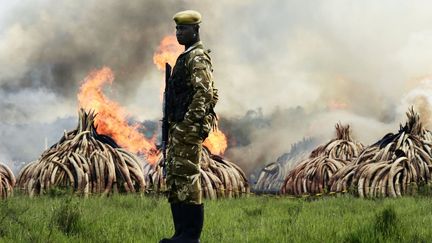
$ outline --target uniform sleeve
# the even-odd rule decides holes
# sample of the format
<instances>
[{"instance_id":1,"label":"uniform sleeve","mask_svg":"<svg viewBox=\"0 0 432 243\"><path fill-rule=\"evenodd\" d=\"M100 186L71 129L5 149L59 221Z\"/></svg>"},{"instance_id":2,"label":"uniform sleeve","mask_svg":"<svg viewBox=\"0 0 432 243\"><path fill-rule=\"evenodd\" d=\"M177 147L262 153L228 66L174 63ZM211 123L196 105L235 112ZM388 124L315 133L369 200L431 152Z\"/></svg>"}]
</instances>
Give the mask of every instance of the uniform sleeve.
<instances>
[{"instance_id":1,"label":"uniform sleeve","mask_svg":"<svg viewBox=\"0 0 432 243\"><path fill-rule=\"evenodd\" d=\"M216 106L216 104L218 101L219 100L218 89L217 90L214 86L214 82L212 82L213 96L213 98L211 102L211 106L214 107Z\"/></svg>"},{"instance_id":2,"label":"uniform sleeve","mask_svg":"<svg viewBox=\"0 0 432 243\"><path fill-rule=\"evenodd\" d=\"M198 122L202 120L206 114L206 109L210 106L214 99L213 94L213 85L211 69L211 64L209 60L203 55L198 55L191 60L189 64L189 68L191 72L191 82L193 87L194 93L192 100L185 115L185 120L191 123Z\"/></svg>"}]
</instances>

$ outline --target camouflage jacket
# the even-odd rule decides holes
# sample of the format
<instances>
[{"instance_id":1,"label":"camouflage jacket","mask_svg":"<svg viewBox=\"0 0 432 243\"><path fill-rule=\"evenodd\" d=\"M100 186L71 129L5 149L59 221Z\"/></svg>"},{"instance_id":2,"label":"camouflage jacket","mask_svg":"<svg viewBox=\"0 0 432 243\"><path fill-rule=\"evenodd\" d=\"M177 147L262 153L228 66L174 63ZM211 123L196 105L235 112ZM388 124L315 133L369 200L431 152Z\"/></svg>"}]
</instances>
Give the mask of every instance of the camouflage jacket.
<instances>
[{"instance_id":1,"label":"camouflage jacket","mask_svg":"<svg viewBox=\"0 0 432 243\"><path fill-rule=\"evenodd\" d=\"M212 128L216 126L216 116L213 110L218 100L218 91L214 86L211 59L209 55L209 51L204 50L203 43L200 41L190 47L183 53L180 55L185 55L186 81L187 85L192 87L192 95L190 103L185 114L182 122L176 124L176 130L181 133L192 132L197 131L206 134L208 134Z\"/></svg>"}]
</instances>

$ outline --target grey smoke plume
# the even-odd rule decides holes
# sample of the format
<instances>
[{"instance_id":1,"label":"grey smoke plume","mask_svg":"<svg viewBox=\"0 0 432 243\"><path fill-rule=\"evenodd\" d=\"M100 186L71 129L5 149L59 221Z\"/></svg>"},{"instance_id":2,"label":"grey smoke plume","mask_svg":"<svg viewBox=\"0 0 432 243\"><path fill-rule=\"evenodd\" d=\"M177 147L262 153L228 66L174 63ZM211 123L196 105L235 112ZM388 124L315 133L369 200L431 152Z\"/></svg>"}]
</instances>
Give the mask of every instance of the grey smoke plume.
<instances>
[{"instance_id":1,"label":"grey smoke plume","mask_svg":"<svg viewBox=\"0 0 432 243\"><path fill-rule=\"evenodd\" d=\"M330 0L326 1L260 0L218 1L201 0L183 1L132 0L128 1L102 0L82 1L30 0L7 4L0 13L0 103L1 131L0 152L5 160L33 160L40 154L39 150L23 155L29 147L42 145L45 136L50 140L60 136L64 129L72 129L61 120L76 115L76 94L80 82L90 70L104 66L112 67L117 77L109 94L140 120L157 120L160 116L159 86L163 75L152 65L152 56L163 36L174 33L174 25L170 18L176 11L192 8L203 13L201 32L206 46L212 49L216 83L220 91L220 101L216 109L220 116L232 122L231 137L236 137L241 133L247 134L248 142L234 146L226 152L229 159L239 162L244 169L272 161L289 149L291 144L307 136L320 137L324 140L332 138L335 122L351 123L355 137L366 144L375 141L387 132L397 129L408 106L420 102L411 97L422 78L429 75L432 61L432 33L429 25L432 21L432 3L428 1L378 1L368 0L359 2ZM239 127L235 122L241 122L246 111L262 108L263 127ZM31 133L35 144L22 143L22 147L9 145L19 143ZM52 134L45 135L32 131L43 128L34 124L44 124ZM429 109L418 109L423 112Z\"/></svg>"},{"instance_id":2,"label":"grey smoke plume","mask_svg":"<svg viewBox=\"0 0 432 243\"><path fill-rule=\"evenodd\" d=\"M128 93L128 96L135 95L136 86L141 82L144 75L152 66L152 56L155 48L163 35L167 34L172 23L169 19L176 8L171 4L165 1L128 1L127 3L111 0L107 1L72 1L67 3L55 1L27 1L16 6L7 13L6 26L2 31L2 37L0 41L0 50L2 54L0 58L0 84L2 89L11 92L17 92L23 88L36 89L45 89L74 100L79 82L90 70L104 66L109 66L115 71L117 79L120 84L116 87L121 92ZM123 98L127 97L124 93Z\"/></svg>"}]
</instances>

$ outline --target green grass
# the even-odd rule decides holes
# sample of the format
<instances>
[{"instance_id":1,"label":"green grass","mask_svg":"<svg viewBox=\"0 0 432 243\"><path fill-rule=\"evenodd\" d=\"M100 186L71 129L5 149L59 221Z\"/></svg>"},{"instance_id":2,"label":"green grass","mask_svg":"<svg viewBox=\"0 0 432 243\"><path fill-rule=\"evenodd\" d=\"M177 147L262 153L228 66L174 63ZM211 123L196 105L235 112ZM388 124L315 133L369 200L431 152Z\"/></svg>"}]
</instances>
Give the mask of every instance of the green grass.
<instances>
[{"instance_id":1,"label":"green grass","mask_svg":"<svg viewBox=\"0 0 432 243\"><path fill-rule=\"evenodd\" d=\"M313 200L271 196L252 196L248 198L213 201L205 201L205 225L201 241L218 243L231 242L432 242L432 197L411 197L392 199L365 200L348 196L332 197L325 197ZM158 242L160 238L172 235L172 226L169 206L164 198L150 197L142 197L135 195L118 195L107 198L96 197L82 198L56 193L31 199L21 194L0 202L0 242Z\"/></svg>"}]
</instances>

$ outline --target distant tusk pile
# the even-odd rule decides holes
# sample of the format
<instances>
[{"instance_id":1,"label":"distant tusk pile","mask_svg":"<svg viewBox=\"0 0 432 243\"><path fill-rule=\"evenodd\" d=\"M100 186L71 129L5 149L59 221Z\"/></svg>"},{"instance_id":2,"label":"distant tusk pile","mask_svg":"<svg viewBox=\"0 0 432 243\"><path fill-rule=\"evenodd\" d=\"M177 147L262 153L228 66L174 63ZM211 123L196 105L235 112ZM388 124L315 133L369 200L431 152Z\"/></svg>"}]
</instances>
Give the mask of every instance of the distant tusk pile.
<instances>
[{"instance_id":1,"label":"distant tusk pile","mask_svg":"<svg viewBox=\"0 0 432 243\"><path fill-rule=\"evenodd\" d=\"M422 127L419 115L411 108L407 113L408 120L405 126L401 126L397 134L388 134L376 143L366 148L352 165L348 166L337 173L333 177L331 190L335 192L345 192L351 189L361 197L374 197L383 196L398 197L405 194L415 193L416 188L422 183L426 184L430 182L431 178L432 160L432 133Z\"/></svg>"},{"instance_id":2,"label":"distant tusk pile","mask_svg":"<svg viewBox=\"0 0 432 243\"><path fill-rule=\"evenodd\" d=\"M0 164L0 198L6 198L12 195L13 194L13 190L16 180L15 182L15 177L12 171L5 165L1 163Z\"/></svg>"},{"instance_id":3,"label":"distant tusk pile","mask_svg":"<svg viewBox=\"0 0 432 243\"><path fill-rule=\"evenodd\" d=\"M309 194L318 194L328 192L330 188L330 181L332 176L339 170L352 161L355 157L359 155L363 148L362 144L354 141L351 137L349 125L343 126L337 123L336 128L337 137L326 144L315 149L310 155L310 157L299 164L288 173L284 184L281 189L282 194L300 195Z\"/></svg>"},{"instance_id":4,"label":"distant tusk pile","mask_svg":"<svg viewBox=\"0 0 432 243\"><path fill-rule=\"evenodd\" d=\"M95 115L93 112L87 113L82 109L79 110L79 124L76 130L65 133L60 141L44 152L38 160L27 165L20 171L18 178L18 186L32 196L36 194L43 194L52 187L72 188L76 193L84 195L92 194L109 194L113 192L143 192L145 189L145 183L143 174L140 163L135 155L117 146L115 142L108 136L97 134L94 124Z\"/></svg>"},{"instance_id":5,"label":"distant tusk pile","mask_svg":"<svg viewBox=\"0 0 432 243\"><path fill-rule=\"evenodd\" d=\"M278 193L284 180L285 176L285 169L283 165L277 162L272 162L264 167L259 174L257 182L253 189L253 191L259 194L262 193Z\"/></svg>"},{"instance_id":6,"label":"distant tusk pile","mask_svg":"<svg viewBox=\"0 0 432 243\"><path fill-rule=\"evenodd\" d=\"M203 147L200 166L201 184L204 198L210 199L238 197L249 194L250 191L248 182L244 173L237 165L216 155L211 155L209 151L204 147ZM161 163L162 158L160 155L156 165L146 164L144 167L144 172L147 185L148 191L157 193L166 191L167 189L165 180L163 178L161 168L157 165Z\"/></svg>"},{"instance_id":7,"label":"distant tusk pile","mask_svg":"<svg viewBox=\"0 0 432 243\"><path fill-rule=\"evenodd\" d=\"M280 193L281 188L285 180L287 174L289 170L293 168L299 162L309 157L310 152L314 147L316 143L315 139L308 138L310 139L304 139L292 145L290 151L284 154L278 158L276 162L271 163L262 168L260 172L256 183L252 191L258 194L265 193L271 193L276 194Z\"/></svg>"}]
</instances>

